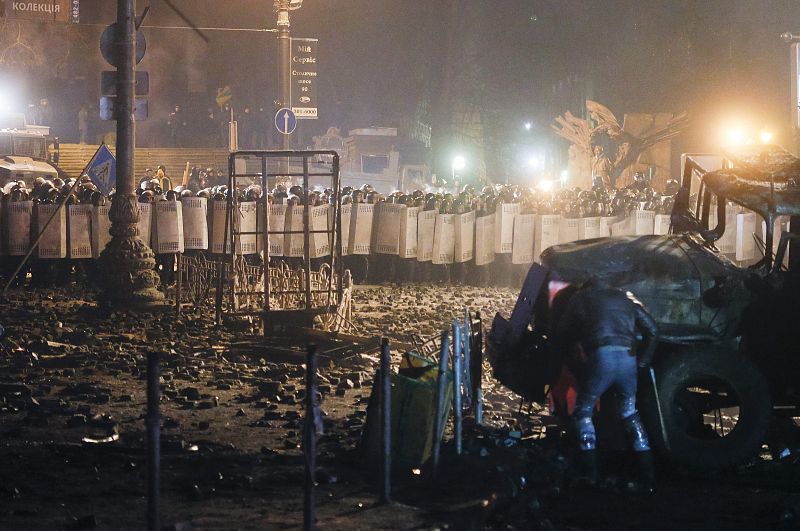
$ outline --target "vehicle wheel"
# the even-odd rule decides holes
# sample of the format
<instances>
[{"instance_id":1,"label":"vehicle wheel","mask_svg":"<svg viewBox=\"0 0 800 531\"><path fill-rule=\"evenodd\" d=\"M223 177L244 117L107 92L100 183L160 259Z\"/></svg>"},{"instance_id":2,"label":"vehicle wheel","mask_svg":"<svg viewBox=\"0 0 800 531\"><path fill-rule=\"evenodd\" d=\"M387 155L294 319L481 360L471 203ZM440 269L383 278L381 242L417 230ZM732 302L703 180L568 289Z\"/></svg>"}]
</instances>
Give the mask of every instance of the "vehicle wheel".
<instances>
[{"instance_id":1,"label":"vehicle wheel","mask_svg":"<svg viewBox=\"0 0 800 531\"><path fill-rule=\"evenodd\" d=\"M669 456L677 462L700 468L720 468L737 464L751 456L759 449L765 437L771 414L771 401L767 382L757 366L742 355L715 350L693 350L676 354L655 367L659 396L670 446ZM644 384L641 394L641 409L647 424L648 434L656 447L664 448L656 403L651 383Z\"/></svg>"}]
</instances>

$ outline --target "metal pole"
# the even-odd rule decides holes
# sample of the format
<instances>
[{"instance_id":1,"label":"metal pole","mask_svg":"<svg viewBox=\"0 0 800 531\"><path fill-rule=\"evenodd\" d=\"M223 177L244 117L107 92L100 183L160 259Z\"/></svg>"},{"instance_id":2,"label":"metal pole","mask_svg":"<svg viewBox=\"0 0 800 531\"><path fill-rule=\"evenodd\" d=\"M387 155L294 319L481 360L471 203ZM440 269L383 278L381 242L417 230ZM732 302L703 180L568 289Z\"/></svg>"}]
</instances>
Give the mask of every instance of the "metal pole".
<instances>
[{"instance_id":1,"label":"metal pole","mask_svg":"<svg viewBox=\"0 0 800 531\"><path fill-rule=\"evenodd\" d=\"M435 476L438 470L442 434L444 430L445 419L443 413L445 408L446 392L446 374L448 366L449 344L449 332L444 330L441 334L441 349L439 363L439 369L437 379L437 391L435 397L435 412L432 449L432 455L433 475Z\"/></svg>"},{"instance_id":2,"label":"metal pole","mask_svg":"<svg viewBox=\"0 0 800 531\"><path fill-rule=\"evenodd\" d=\"M281 99L278 109L291 107L290 97L291 87L290 85L291 49L289 7L289 0L279 0L277 16L278 40L279 55L278 62L279 77L281 84ZM283 133L282 147L285 152L290 149L290 135ZM281 159L281 172L284 174L288 173L289 165L289 158Z\"/></svg>"},{"instance_id":3,"label":"metal pole","mask_svg":"<svg viewBox=\"0 0 800 531\"><path fill-rule=\"evenodd\" d=\"M454 375L453 382L454 433L457 455L461 455L462 449L462 393L461 389L462 377L462 345L461 324L455 319L452 324L453 332L453 371Z\"/></svg>"},{"instance_id":4,"label":"metal pole","mask_svg":"<svg viewBox=\"0 0 800 531\"><path fill-rule=\"evenodd\" d=\"M178 252L177 255L177 273L175 296L175 311L176 317L179 317L181 312L181 302L182 280L182 253Z\"/></svg>"},{"instance_id":5,"label":"metal pole","mask_svg":"<svg viewBox=\"0 0 800 531\"><path fill-rule=\"evenodd\" d=\"M159 509L160 487L160 423L159 402L160 398L159 375L159 352L148 352L147 361L147 415L146 419L147 429L147 461L148 469L147 473L148 483L147 523L149 531L157 531L161 529Z\"/></svg>"},{"instance_id":6,"label":"metal pole","mask_svg":"<svg viewBox=\"0 0 800 531\"><path fill-rule=\"evenodd\" d=\"M472 397L471 358L471 347L472 337L471 316L467 307L464 311L465 313L462 336L462 342L464 355L463 364L463 372L464 378L463 387L464 389L465 409L471 409L473 404Z\"/></svg>"},{"instance_id":7,"label":"metal pole","mask_svg":"<svg viewBox=\"0 0 800 531\"><path fill-rule=\"evenodd\" d=\"M482 383L483 361L483 332L481 316L481 312L479 310L476 314L476 319L479 323L479 327L476 339L477 349L475 357L475 365L476 369L473 375L473 379L475 407L475 419L476 425L482 425L483 406Z\"/></svg>"},{"instance_id":8,"label":"metal pole","mask_svg":"<svg viewBox=\"0 0 800 531\"><path fill-rule=\"evenodd\" d=\"M135 148L135 130L134 107L136 56L136 0L117 0L117 20L115 45L117 60L117 91L115 116L117 128L116 160L116 191L109 211L111 239L101 255L100 279L102 284L101 299L116 306L127 308L142 306L146 307L163 302L165 296L156 289L159 280L155 270L155 257L148 245L139 238L138 222L140 211L135 194L134 164Z\"/></svg>"},{"instance_id":9,"label":"metal pole","mask_svg":"<svg viewBox=\"0 0 800 531\"><path fill-rule=\"evenodd\" d=\"M316 402L317 384L316 380L317 364L317 346L310 343L307 348L306 379L306 394L305 398L306 412L303 447L305 462L304 507L304 529L307 531L315 529L315 512L314 501L316 458Z\"/></svg>"},{"instance_id":10,"label":"metal pole","mask_svg":"<svg viewBox=\"0 0 800 531\"><path fill-rule=\"evenodd\" d=\"M381 503L391 503L391 465L392 461L391 448L391 358L389 340L383 337L381 346L380 379L381 417L382 451L382 488L380 500Z\"/></svg>"}]
</instances>

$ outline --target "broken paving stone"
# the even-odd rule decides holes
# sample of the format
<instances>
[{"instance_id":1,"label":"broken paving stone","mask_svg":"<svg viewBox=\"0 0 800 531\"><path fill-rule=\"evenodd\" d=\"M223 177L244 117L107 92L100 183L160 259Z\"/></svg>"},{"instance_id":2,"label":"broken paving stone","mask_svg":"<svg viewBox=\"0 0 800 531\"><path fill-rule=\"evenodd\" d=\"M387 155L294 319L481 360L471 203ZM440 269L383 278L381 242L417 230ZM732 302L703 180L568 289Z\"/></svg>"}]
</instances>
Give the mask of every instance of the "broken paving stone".
<instances>
[{"instance_id":1,"label":"broken paving stone","mask_svg":"<svg viewBox=\"0 0 800 531\"><path fill-rule=\"evenodd\" d=\"M187 387L182 390L181 393L186 399L194 401L200 400L201 396L200 392L197 388L193 387Z\"/></svg>"},{"instance_id":2,"label":"broken paving stone","mask_svg":"<svg viewBox=\"0 0 800 531\"><path fill-rule=\"evenodd\" d=\"M280 382L274 381L263 381L258 384L259 391L262 395L271 396L275 396L280 395L284 391L284 387Z\"/></svg>"},{"instance_id":3,"label":"broken paving stone","mask_svg":"<svg viewBox=\"0 0 800 531\"><path fill-rule=\"evenodd\" d=\"M237 411L235 416L237 417L241 417L246 416L244 409L240 408Z\"/></svg>"},{"instance_id":4,"label":"broken paving stone","mask_svg":"<svg viewBox=\"0 0 800 531\"><path fill-rule=\"evenodd\" d=\"M209 429L210 425L210 423L206 421L200 421L198 424L198 428L201 430L205 430Z\"/></svg>"}]
</instances>

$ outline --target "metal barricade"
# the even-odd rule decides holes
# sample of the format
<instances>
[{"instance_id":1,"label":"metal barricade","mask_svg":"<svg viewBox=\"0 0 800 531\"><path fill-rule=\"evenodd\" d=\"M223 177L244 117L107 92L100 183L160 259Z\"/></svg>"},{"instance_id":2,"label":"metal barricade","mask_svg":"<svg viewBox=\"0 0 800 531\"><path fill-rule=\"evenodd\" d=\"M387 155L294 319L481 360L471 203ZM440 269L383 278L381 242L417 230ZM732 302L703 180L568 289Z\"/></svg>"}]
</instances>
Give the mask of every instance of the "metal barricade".
<instances>
[{"instance_id":1,"label":"metal barricade","mask_svg":"<svg viewBox=\"0 0 800 531\"><path fill-rule=\"evenodd\" d=\"M231 316L261 316L265 325L281 320L310 325L315 316L337 313L337 305L343 300L343 273L341 255L341 209L339 159L335 151L247 151L233 151L229 156L229 177L225 223L223 252L218 255L217 273L216 314L219 323L223 314ZM302 186L302 230L274 230L270 225L270 204L267 200L267 191L280 181ZM328 207L333 216L326 216L325 229L312 228L310 197L314 185L332 189L335 199ZM259 184L263 192L257 212L256 229L243 227L243 204L238 193L252 184ZM286 238L302 234L302 256L288 258L271 256L271 238ZM326 257L315 258L312 268L311 240L319 234L325 235L330 247ZM253 238L260 242L255 251L252 247Z\"/></svg>"}]
</instances>

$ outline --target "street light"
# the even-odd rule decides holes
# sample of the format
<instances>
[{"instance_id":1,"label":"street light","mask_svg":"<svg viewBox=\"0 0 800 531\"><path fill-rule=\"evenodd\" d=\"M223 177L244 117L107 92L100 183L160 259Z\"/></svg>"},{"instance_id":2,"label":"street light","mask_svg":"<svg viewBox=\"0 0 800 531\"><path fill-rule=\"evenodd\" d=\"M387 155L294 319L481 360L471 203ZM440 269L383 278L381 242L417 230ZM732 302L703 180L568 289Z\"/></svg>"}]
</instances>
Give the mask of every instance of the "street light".
<instances>
[{"instance_id":1,"label":"street light","mask_svg":"<svg viewBox=\"0 0 800 531\"><path fill-rule=\"evenodd\" d=\"M532 127L532 123L530 122L525 122L524 125L524 127L526 131L530 131Z\"/></svg>"},{"instance_id":2,"label":"street light","mask_svg":"<svg viewBox=\"0 0 800 531\"><path fill-rule=\"evenodd\" d=\"M764 144L768 144L772 141L773 137L773 133L766 129L760 132L760 139L763 145Z\"/></svg>"},{"instance_id":3,"label":"street light","mask_svg":"<svg viewBox=\"0 0 800 531\"><path fill-rule=\"evenodd\" d=\"M456 172L463 170L466 166L466 159L461 155L456 155L453 159L451 164L452 172L452 179L454 186L456 179Z\"/></svg>"}]
</instances>

